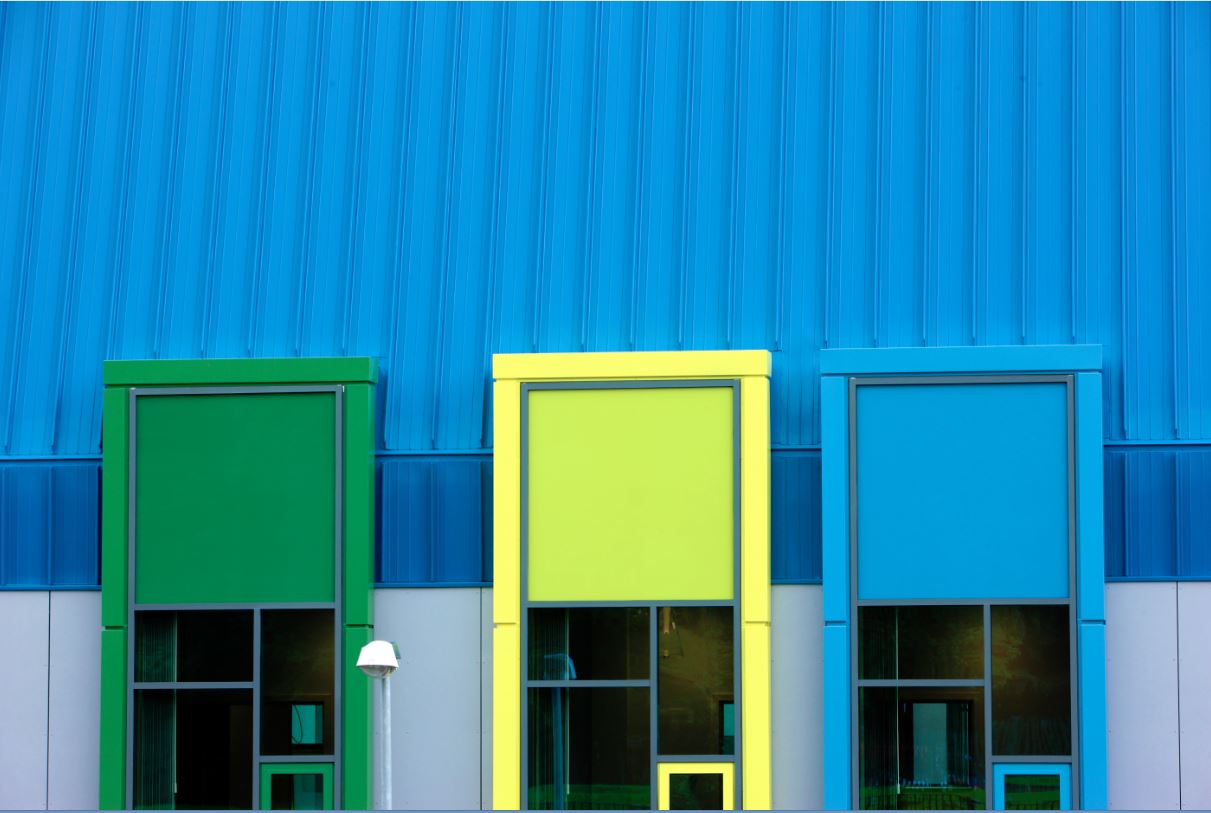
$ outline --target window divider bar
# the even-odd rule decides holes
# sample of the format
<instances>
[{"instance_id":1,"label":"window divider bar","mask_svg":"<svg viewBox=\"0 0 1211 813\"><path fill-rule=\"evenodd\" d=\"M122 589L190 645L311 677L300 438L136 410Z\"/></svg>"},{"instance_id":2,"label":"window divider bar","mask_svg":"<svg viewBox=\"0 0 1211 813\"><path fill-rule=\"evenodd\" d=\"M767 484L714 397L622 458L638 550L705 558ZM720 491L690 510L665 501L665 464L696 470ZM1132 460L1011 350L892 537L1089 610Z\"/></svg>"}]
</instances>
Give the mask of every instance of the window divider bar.
<instances>
[{"instance_id":1,"label":"window divider bar","mask_svg":"<svg viewBox=\"0 0 1211 813\"><path fill-rule=\"evenodd\" d=\"M255 685L254 681L149 681L145 682L135 682L131 684L134 690L198 690L253 689Z\"/></svg>"},{"instance_id":2,"label":"window divider bar","mask_svg":"<svg viewBox=\"0 0 1211 813\"><path fill-rule=\"evenodd\" d=\"M581 679L569 679L567 680L525 680L526 688L636 688L647 688L651 686L653 681L649 679L642 680L638 679L605 680Z\"/></svg>"},{"instance_id":3,"label":"window divider bar","mask_svg":"<svg viewBox=\"0 0 1211 813\"><path fill-rule=\"evenodd\" d=\"M965 687L974 687L979 688L985 686L985 679L865 679L857 681L857 686L865 688L924 688L937 687L942 688Z\"/></svg>"}]
</instances>

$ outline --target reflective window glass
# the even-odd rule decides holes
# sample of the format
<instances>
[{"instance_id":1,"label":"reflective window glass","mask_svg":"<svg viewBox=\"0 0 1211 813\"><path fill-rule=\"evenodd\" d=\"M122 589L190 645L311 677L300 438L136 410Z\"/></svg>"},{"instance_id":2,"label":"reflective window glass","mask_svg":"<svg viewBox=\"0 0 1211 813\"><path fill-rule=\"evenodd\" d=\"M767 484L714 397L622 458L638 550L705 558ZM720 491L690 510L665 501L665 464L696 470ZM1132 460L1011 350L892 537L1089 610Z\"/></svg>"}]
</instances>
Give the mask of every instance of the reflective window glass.
<instances>
[{"instance_id":1,"label":"reflective window glass","mask_svg":"<svg viewBox=\"0 0 1211 813\"><path fill-rule=\"evenodd\" d=\"M318 773L281 773L271 775L270 802L270 810L324 810L323 797L323 776Z\"/></svg>"},{"instance_id":2,"label":"reflective window glass","mask_svg":"<svg viewBox=\"0 0 1211 813\"><path fill-rule=\"evenodd\" d=\"M865 809L933 810L942 809L983 809L985 805L983 690L978 687L859 687L859 758L860 808Z\"/></svg>"},{"instance_id":3,"label":"reflective window glass","mask_svg":"<svg viewBox=\"0 0 1211 813\"><path fill-rule=\"evenodd\" d=\"M991 607L992 685L992 725L993 753L1000 755L1070 755L1072 746L1069 613L1067 605L1015 605Z\"/></svg>"},{"instance_id":4,"label":"reflective window glass","mask_svg":"<svg viewBox=\"0 0 1211 813\"><path fill-rule=\"evenodd\" d=\"M859 679L983 679L983 608L976 605L962 606L913 605L909 606L865 606L859 608Z\"/></svg>"},{"instance_id":5,"label":"reflective window glass","mask_svg":"<svg viewBox=\"0 0 1211 813\"><path fill-rule=\"evenodd\" d=\"M649 689L641 687L545 688L528 688L528 808L540 810L613 809L650 809L651 803L650 728Z\"/></svg>"},{"instance_id":6,"label":"reflective window glass","mask_svg":"<svg viewBox=\"0 0 1211 813\"><path fill-rule=\"evenodd\" d=\"M714 755L731 754L734 750L734 631L733 608L729 606L699 607L659 607L657 621L658 721L658 753L672 755Z\"/></svg>"},{"instance_id":7,"label":"reflective window glass","mask_svg":"<svg viewBox=\"0 0 1211 813\"><path fill-rule=\"evenodd\" d=\"M134 807L142 809L249 809L252 804L252 690L194 689L185 690L154 689L134 691L134 750L133 793Z\"/></svg>"},{"instance_id":8,"label":"reflective window glass","mask_svg":"<svg viewBox=\"0 0 1211 813\"><path fill-rule=\"evenodd\" d=\"M718 773L670 773L669 778L669 810L723 810L723 776Z\"/></svg>"},{"instance_id":9,"label":"reflective window glass","mask_svg":"<svg viewBox=\"0 0 1211 813\"><path fill-rule=\"evenodd\" d=\"M142 682L212 682L252 681L253 613L248 610L202 610L198 611L138 611L135 617L135 680Z\"/></svg>"},{"instance_id":10,"label":"reflective window glass","mask_svg":"<svg viewBox=\"0 0 1211 813\"><path fill-rule=\"evenodd\" d=\"M573 680L647 679L649 672L650 651L649 608L596 607L592 608L534 608L529 611L529 659L528 672L530 680Z\"/></svg>"},{"instance_id":11,"label":"reflective window glass","mask_svg":"<svg viewBox=\"0 0 1211 813\"><path fill-rule=\"evenodd\" d=\"M1060 776L1053 774L1006 774L1004 778L1004 805L1006 810L1060 810L1061 796Z\"/></svg>"},{"instance_id":12,"label":"reflective window glass","mask_svg":"<svg viewBox=\"0 0 1211 813\"><path fill-rule=\"evenodd\" d=\"M268 755L333 754L335 701L334 688L334 615L332 610L266 610L261 614L261 753Z\"/></svg>"}]
</instances>

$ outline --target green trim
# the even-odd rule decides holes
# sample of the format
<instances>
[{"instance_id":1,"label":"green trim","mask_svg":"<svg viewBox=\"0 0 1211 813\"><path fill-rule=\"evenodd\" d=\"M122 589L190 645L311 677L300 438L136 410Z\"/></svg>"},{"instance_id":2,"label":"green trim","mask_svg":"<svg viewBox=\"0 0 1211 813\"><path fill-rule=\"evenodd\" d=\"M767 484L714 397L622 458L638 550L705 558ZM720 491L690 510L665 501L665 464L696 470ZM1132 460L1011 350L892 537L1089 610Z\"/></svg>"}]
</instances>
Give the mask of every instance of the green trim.
<instances>
[{"instance_id":1,"label":"green trim","mask_svg":"<svg viewBox=\"0 0 1211 813\"><path fill-rule=\"evenodd\" d=\"M352 384L345 387L344 406L344 506L343 522L344 556L343 586L344 622L347 626L373 625L374 537L375 478L374 389L369 384Z\"/></svg>"},{"instance_id":2,"label":"green trim","mask_svg":"<svg viewBox=\"0 0 1211 813\"><path fill-rule=\"evenodd\" d=\"M346 358L226 359L158 360L113 360L103 362L104 386L179 386L202 385L363 383L375 383L377 379L377 361L367 357Z\"/></svg>"},{"instance_id":3,"label":"green trim","mask_svg":"<svg viewBox=\"0 0 1211 813\"><path fill-rule=\"evenodd\" d=\"M342 808L350 810L370 810L372 802L372 779L373 761L372 738L372 680L366 677L356 666L357 656L363 646L373 640L373 628L365 626L346 626L344 633L343 661L345 669L342 679L343 708L342 753Z\"/></svg>"},{"instance_id":4,"label":"green trim","mask_svg":"<svg viewBox=\"0 0 1211 813\"><path fill-rule=\"evenodd\" d=\"M322 801L322 809L331 810L334 806L334 794L333 790L334 772L334 766L330 763L262 763L260 771L260 809L265 810L271 809L271 785L270 778L275 775L320 774L323 778Z\"/></svg>"},{"instance_id":5,"label":"green trim","mask_svg":"<svg viewBox=\"0 0 1211 813\"><path fill-rule=\"evenodd\" d=\"M105 627L125 627L127 623L127 518L128 496L127 468L128 446L128 389L106 389L103 395L103 445L101 498L102 502L102 554L101 559L102 613L101 624Z\"/></svg>"},{"instance_id":6,"label":"green trim","mask_svg":"<svg viewBox=\"0 0 1211 813\"><path fill-rule=\"evenodd\" d=\"M126 655L127 635L126 629L102 629L101 634L101 685L100 722L99 809L121 810L126 808L125 782L126 735L127 661Z\"/></svg>"}]
</instances>

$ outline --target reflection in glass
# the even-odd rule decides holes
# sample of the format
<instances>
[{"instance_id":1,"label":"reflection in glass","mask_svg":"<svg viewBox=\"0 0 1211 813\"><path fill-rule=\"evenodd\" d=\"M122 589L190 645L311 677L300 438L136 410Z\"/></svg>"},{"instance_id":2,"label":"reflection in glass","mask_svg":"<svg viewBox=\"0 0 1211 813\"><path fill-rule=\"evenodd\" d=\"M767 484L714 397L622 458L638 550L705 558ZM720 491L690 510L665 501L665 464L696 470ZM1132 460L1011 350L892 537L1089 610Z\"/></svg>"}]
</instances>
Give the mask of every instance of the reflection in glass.
<instances>
[{"instance_id":1,"label":"reflection in glass","mask_svg":"<svg viewBox=\"0 0 1211 813\"><path fill-rule=\"evenodd\" d=\"M606 809L651 809L651 792L649 691L646 687L632 688L528 688L528 808L541 810Z\"/></svg>"},{"instance_id":2,"label":"reflection in glass","mask_svg":"<svg viewBox=\"0 0 1211 813\"><path fill-rule=\"evenodd\" d=\"M252 802L252 690L186 689L135 690L133 790L134 807L141 809L250 809Z\"/></svg>"},{"instance_id":3,"label":"reflection in glass","mask_svg":"<svg viewBox=\"0 0 1211 813\"><path fill-rule=\"evenodd\" d=\"M1071 755L1071 708L1069 610L1066 605L1025 605L1021 606L992 606L991 611L993 753L1000 755Z\"/></svg>"},{"instance_id":4,"label":"reflection in glass","mask_svg":"<svg viewBox=\"0 0 1211 813\"><path fill-rule=\"evenodd\" d=\"M983 679L983 607L976 605L946 606L920 605L916 606L865 606L859 608L859 679Z\"/></svg>"},{"instance_id":5,"label":"reflection in glass","mask_svg":"<svg viewBox=\"0 0 1211 813\"><path fill-rule=\"evenodd\" d=\"M729 606L711 607L659 607L657 620L658 722L658 748L661 755L722 755L734 752L734 707L733 608Z\"/></svg>"},{"instance_id":6,"label":"reflection in glass","mask_svg":"<svg viewBox=\"0 0 1211 813\"><path fill-rule=\"evenodd\" d=\"M203 610L199 611L141 611L136 613L135 622L136 641L135 680L141 682L175 682L252 681L253 611Z\"/></svg>"},{"instance_id":7,"label":"reflection in glass","mask_svg":"<svg viewBox=\"0 0 1211 813\"><path fill-rule=\"evenodd\" d=\"M318 773L280 773L270 775L270 809L279 810L323 810L323 775Z\"/></svg>"},{"instance_id":8,"label":"reflection in glass","mask_svg":"<svg viewBox=\"0 0 1211 813\"><path fill-rule=\"evenodd\" d=\"M723 776L718 773L670 773L669 778L669 810L723 810Z\"/></svg>"},{"instance_id":9,"label":"reflection in glass","mask_svg":"<svg viewBox=\"0 0 1211 813\"><path fill-rule=\"evenodd\" d=\"M261 620L261 753L268 755L292 755L333 754L334 736L334 641L335 635L333 610L263 610Z\"/></svg>"},{"instance_id":10,"label":"reflection in glass","mask_svg":"<svg viewBox=\"0 0 1211 813\"><path fill-rule=\"evenodd\" d=\"M647 679L649 672L649 609L640 607L612 607L608 608L534 608L529 611L529 678L533 680L573 680Z\"/></svg>"},{"instance_id":11,"label":"reflection in glass","mask_svg":"<svg viewBox=\"0 0 1211 813\"><path fill-rule=\"evenodd\" d=\"M859 760L860 808L865 809L927 810L932 809L982 809L985 805L983 690L977 687L883 688L859 687Z\"/></svg>"},{"instance_id":12,"label":"reflection in glass","mask_svg":"<svg viewBox=\"0 0 1211 813\"><path fill-rule=\"evenodd\" d=\"M1060 810L1060 776L1053 774L1007 774L1004 778L1004 801L1006 810Z\"/></svg>"}]
</instances>

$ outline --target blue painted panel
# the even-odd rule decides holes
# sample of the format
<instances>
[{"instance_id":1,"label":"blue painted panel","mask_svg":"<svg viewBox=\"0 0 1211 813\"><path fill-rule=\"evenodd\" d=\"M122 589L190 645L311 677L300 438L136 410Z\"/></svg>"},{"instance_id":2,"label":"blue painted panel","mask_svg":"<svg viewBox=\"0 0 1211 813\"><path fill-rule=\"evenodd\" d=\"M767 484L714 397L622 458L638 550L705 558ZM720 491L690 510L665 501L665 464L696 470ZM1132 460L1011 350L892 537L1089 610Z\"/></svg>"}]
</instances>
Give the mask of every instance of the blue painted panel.
<instances>
[{"instance_id":1,"label":"blue painted panel","mask_svg":"<svg viewBox=\"0 0 1211 813\"><path fill-rule=\"evenodd\" d=\"M1077 619L1082 621L1105 620L1104 486L1105 478L1103 448L1101 442L1101 374L1094 372L1083 372L1074 376L1075 487Z\"/></svg>"},{"instance_id":2,"label":"blue painted panel","mask_svg":"<svg viewBox=\"0 0 1211 813\"><path fill-rule=\"evenodd\" d=\"M823 616L826 622L850 622L850 577L849 536L850 532L849 459L848 447L849 429L847 381L842 377L828 376L822 379L821 392L822 428L828 441L822 451L822 494L821 498L822 528Z\"/></svg>"},{"instance_id":3,"label":"blue painted panel","mask_svg":"<svg viewBox=\"0 0 1211 813\"><path fill-rule=\"evenodd\" d=\"M1106 670L1105 623L1096 622L1080 622L1078 629L1079 713L1081 776L1080 799L1077 808L1085 810L1105 810L1107 806L1107 772Z\"/></svg>"},{"instance_id":4,"label":"blue painted panel","mask_svg":"<svg viewBox=\"0 0 1211 813\"><path fill-rule=\"evenodd\" d=\"M1063 597L1068 595L1068 499L1067 394L1063 383L858 386L857 392L857 460L858 594L861 599L909 599L1013 597Z\"/></svg>"},{"instance_id":5,"label":"blue painted panel","mask_svg":"<svg viewBox=\"0 0 1211 813\"><path fill-rule=\"evenodd\" d=\"M848 624L826 622L823 633L823 700L824 808L828 810L851 810L851 720L850 629Z\"/></svg>"},{"instance_id":6,"label":"blue painted panel","mask_svg":"<svg viewBox=\"0 0 1211 813\"><path fill-rule=\"evenodd\" d=\"M0 589L86 588L98 586L99 580L99 465L94 462L64 463L40 463L0 464Z\"/></svg>"},{"instance_id":7,"label":"blue painted panel","mask_svg":"<svg viewBox=\"0 0 1211 813\"><path fill-rule=\"evenodd\" d=\"M1098 345L1040 345L1030 346L852 349L823 350L820 354L821 374L851 374L993 373L998 372L1030 373L1069 372L1084 370L1100 370L1102 365L1102 348Z\"/></svg>"},{"instance_id":8,"label":"blue painted panel","mask_svg":"<svg viewBox=\"0 0 1211 813\"><path fill-rule=\"evenodd\" d=\"M443 585L474 585L490 583L492 570L491 554L492 492L490 459L477 455L443 459L403 457L381 459L377 466L379 518L376 545L376 583L389 586Z\"/></svg>"},{"instance_id":9,"label":"blue painted panel","mask_svg":"<svg viewBox=\"0 0 1211 813\"><path fill-rule=\"evenodd\" d=\"M819 452L775 451L771 456L771 574L773 583L819 583L821 579L821 526L820 522L821 462Z\"/></svg>"}]
</instances>

